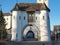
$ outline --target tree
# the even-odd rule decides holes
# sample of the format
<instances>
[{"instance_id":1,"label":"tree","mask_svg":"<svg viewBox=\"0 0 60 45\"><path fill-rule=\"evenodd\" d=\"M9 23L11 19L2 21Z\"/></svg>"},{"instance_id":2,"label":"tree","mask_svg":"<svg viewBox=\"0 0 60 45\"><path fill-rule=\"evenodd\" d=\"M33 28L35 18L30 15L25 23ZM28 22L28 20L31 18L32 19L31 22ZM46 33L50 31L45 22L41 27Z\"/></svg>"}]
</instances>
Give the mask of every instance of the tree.
<instances>
[{"instance_id":1,"label":"tree","mask_svg":"<svg viewBox=\"0 0 60 45\"><path fill-rule=\"evenodd\" d=\"M0 39L5 39L7 36L6 27L5 29L6 24L5 23L5 19L4 19L2 11L0 11Z\"/></svg>"}]
</instances>

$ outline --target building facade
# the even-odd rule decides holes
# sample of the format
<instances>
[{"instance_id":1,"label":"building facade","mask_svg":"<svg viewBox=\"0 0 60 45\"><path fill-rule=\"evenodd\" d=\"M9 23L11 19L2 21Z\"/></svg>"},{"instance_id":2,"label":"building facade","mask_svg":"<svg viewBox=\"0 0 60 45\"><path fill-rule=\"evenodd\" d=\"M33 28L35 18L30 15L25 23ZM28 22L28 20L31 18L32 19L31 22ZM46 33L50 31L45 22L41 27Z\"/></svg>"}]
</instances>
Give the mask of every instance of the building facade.
<instances>
[{"instance_id":1,"label":"building facade","mask_svg":"<svg viewBox=\"0 0 60 45\"><path fill-rule=\"evenodd\" d=\"M54 25L54 29L55 35L55 40L60 41L60 25Z\"/></svg>"},{"instance_id":2,"label":"building facade","mask_svg":"<svg viewBox=\"0 0 60 45\"><path fill-rule=\"evenodd\" d=\"M15 7L12 9L12 36L11 40L14 41L21 41L25 39L37 39L37 41L48 41L46 42L51 41L50 27L50 20L49 15L50 9L48 7L48 0L44 1L46 0L42 1L44 0L37 0L37 3L16 3ZM42 2L43 2L43 3L42 4Z\"/></svg>"},{"instance_id":3,"label":"building facade","mask_svg":"<svg viewBox=\"0 0 60 45\"><path fill-rule=\"evenodd\" d=\"M12 15L9 13L3 13L5 21L7 34L7 38L10 39L11 39L11 35L13 34L11 34L12 24Z\"/></svg>"},{"instance_id":4,"label":"building facade","mask_svg":"<svg viewBox=\"0 0 60 45\"><path fill-rule=\"evenodd\" d=\"M12 23L11 22L12 20L11 19L12 15L9 13L3 13L5 21L6 21L6 28L7 30L11 28Z\"/></svg>"}]
</instances>

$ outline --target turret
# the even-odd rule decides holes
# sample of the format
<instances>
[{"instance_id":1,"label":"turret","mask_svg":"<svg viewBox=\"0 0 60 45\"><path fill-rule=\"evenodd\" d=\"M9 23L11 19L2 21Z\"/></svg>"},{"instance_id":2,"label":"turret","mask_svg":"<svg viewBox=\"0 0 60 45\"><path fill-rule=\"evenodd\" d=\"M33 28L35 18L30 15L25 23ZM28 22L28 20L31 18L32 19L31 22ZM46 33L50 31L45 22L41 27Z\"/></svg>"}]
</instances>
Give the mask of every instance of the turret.
<instances>
[{"instance_id":1,"label":"turret","mask_svg":"<svg viewBox=\"0 0 60 45\"><path fill-rule=\"evenodd\" d=\"M28 15L27 17L27 12L25 11L21 11L19 7L19 4L16 4L14 9L12 11L12 36L11 40L14 41L18 41L16 42L21 41L22 41L22 33L24 26L27 24L28 20L27 19Z\"/></svg>"},{"instance_id":2,"label":"turret","mask_svg":"<svg viewBox=\"0 0 60 45\"><path fill-rule=\"evenodd\" d=\"M21 11L20 13L18 5L17 3L15 7L12 11L12 36L11 41L21 41L21 19L20 21L21 17ZM14 11L14 9L15 9L15 10ZM19 30L19 28L20 28L20 29Z\"/></svg>"},{"instance_id":3,"label":"turret","mask_svg":"<svg viewBox=\"0 0 60 45\"><path fill-rule=\"evenodd\" d=\"M51 41L50 35L51 37L50 32L50 22L49 15L49 11L45 10L41 10L40 19L40 31L41 41Z\"/></svg>"}]
</instances>

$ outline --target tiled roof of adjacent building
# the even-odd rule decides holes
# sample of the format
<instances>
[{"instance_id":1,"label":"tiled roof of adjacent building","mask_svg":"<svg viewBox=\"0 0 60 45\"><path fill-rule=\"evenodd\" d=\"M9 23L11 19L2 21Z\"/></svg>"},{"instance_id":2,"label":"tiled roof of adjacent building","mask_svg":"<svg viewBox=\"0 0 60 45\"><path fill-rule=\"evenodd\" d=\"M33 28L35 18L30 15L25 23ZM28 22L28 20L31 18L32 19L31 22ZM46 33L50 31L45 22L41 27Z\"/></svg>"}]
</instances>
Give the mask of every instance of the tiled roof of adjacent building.
<instances>
[{"instance_id":1,"label":"tiled roof of adjacent building","mask_svg":"<svg viewBox=\"0 0 60 45\"><path fill-rule=\"evenodd\" d=\"M54 25L54 30L60 30L60 25Z\"/></svg>"},{"instance_id":2,"label":"tiled roof of adjacent building","mask_svg":"<svg viewBox=\"0 0 60 45\"><path fill-rule=\"evenodd\" d=\"M3 13L4 16L11 16L11 14L9 13Z\"/></svg>"},{"instance_id":3,"label":"tiled roof of adjacent building","mask_svg":"<svg viewBox=\"0 0 60 45\"><path fill-rule=\"evenodd\" d=\"M15 7L11 10L14 11L14 10L17 11L15 10L20 11L18 10L25 11L36 11L39 10L37 11L41 10L45 10L50 11L50 10L46 5L45 3L41 4L43 3L16 3Z\"/></svg>"}]
</instances>

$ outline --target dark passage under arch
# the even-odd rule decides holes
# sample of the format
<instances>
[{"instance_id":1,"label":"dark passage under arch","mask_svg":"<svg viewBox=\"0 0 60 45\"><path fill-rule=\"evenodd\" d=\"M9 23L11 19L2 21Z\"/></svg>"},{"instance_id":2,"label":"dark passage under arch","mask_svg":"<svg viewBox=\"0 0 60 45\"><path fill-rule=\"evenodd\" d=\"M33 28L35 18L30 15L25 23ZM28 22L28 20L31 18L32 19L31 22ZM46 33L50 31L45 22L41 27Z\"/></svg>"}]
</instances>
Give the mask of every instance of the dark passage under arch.
<instances>
[{"instance_id":1,"label":"dark passage under arch","mask_svg":"<svg viewBox=\"0 0 60 45\"><path fill-rule=\"evenodd\" d=\"M28 31L26 37L29 38L34 38L34 33L32 31Z\"/></svg>"}]
</instances>

